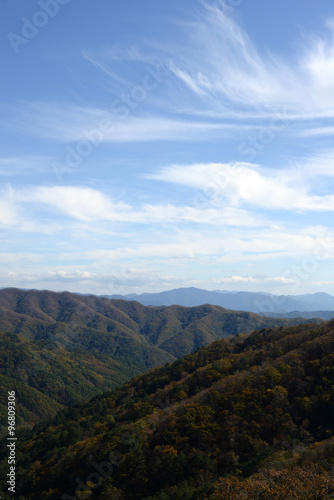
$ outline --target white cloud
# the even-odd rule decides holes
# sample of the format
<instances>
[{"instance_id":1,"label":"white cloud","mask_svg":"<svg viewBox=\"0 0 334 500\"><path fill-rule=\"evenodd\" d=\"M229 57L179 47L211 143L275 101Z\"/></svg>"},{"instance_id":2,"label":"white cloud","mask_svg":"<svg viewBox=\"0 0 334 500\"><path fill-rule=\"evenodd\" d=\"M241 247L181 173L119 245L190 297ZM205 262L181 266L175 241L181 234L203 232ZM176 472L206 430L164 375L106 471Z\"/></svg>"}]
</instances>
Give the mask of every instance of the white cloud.
<instances>
[{"instance_id":1,"label":"white cloud","mask_svg":"<svg viewBox=\"0 0 334 500\"><path fill-rule=\"evenodd\" d=\"M64 229L60 222L50 222L45 223L39 214L43 213L48 214L49 218L63 216L84 223L88 223L92 221L103 223L109 221L145 224L164 223L192 223L225 226L237 226L250 227L266 224L259 217L255 217L246 211L238 208L230 207L212 207L210 198L199 193L194 192L188 201L188 205L175 206L171 204L161 205L146 204L138 207L132 206L120 201L115 201L108 195L98 190L86 187L70 186L37 186L19 190L10 189L7 194L0 198L0 222L9 226L20 225L23 231L38 231L50 234ZM104 227L93 226L88 231L107 231ZM30 207L29 216L25 212L24 207ZM67 229L72 232L76 228L66 225ZM45 212L44 207L49 207L50 212ZM83 232L87 226L81 228ZM36 217L41 220L36 222ZM76 230L81 230L79 225Z\"/></svg>"},{"instance_id":2,"label":"white cloud","mask_svg":"<svg viewBox=\"0 0 334 500\"><path fill-rule=\"evenodd\" d=\"M6 200L0 200L0 226L13 226L17 225L19 218L18 210L14 203L9 200L4 199Z\"/></svg>"},{"instance_id":3,"label":"white cloud","mask_svg":"<svg viewBox=\"0 0 334 500\"><path fill-rule=\"evenodd\" d=\"M322 38L313 35L309 37L308 49L304 56L302 63L308 73L316 86L324 92L332 92L334 79L334 19L327 21L327 38Z\"/></svg>"},{"instance_id":4,"label":"white cloud","mask_svg":"<svg viewBox=\"0 0 334 500\"><path fill-rule=\"evenodd\" d=\"M334 285L334 281L315 281L311 283L317 285L319 286L328 285Z\"/></svg>"},{"instance_id":5,"label":"white cloud","mask_svg":"<svg viewBox=\"0 0 334 500\"><path fill-rule=\"evenodd\" d=\"M12 117L8 119L8 123L13 122L16 129L21 129L24 133L66 143L88 141L89 153L81 156L86 157L93 151L95 147L105 142L144 142L166 140L180 141L203 140L213 137L221 137L222 132L237 129L241 129L242 125L208 121L181 120L174 118L158 116L142 117L136 116L133 107L137 106L135 102L132 107L119 101L118 105L109 109L103 109L91 107L65 106L43 102L27 102L21 103L19 108L8 110Z\"/></svg>"},{"instance_id":6,"label":"white cloud","mask_svg":"<svg viewBox=\"0 0 334 500\"><path fill-rule=\"evenodd\" d=\"M126 60L127 61L142 62L148 64L157 64L156 58L151 56L146 53L143 53L137 45L125 48L118 44L113 44L115 45L110 46L99 52L96 52L84 50L82 53L83 58L92 63L98 65L101 60L105 63L106 62L122 61Z\"/></svg>"},{"instance_id":7,"label":"white cloud","mask_svg":"<svg viewBox=\"0 0 334 500\"><path fill-rule=\"evenodd\" d=\"M307 212L334 211L334 196L330 195L319 196L310 194L308 186L297 179L302 171L293 173L262 170L251 164L234 163L236 164L211 164L175 165L161 169L160 172L147 176L152 179L171 182L187 186L192 189L186 203L182 205L160 204L129 205L120 200L114 201L112 197L96 189L74 186L37 186L19 190L8 189L0 199L0 224L7 227L18 227L24 231L51 234L64 231L79 235L86 232L112 236L115 232L108 226L109 222L128 224L171 224L178 224L184 231L188 224L197 224L207 231L209 227L232 228L243 228L244 232L255 227L262 243L264 233L270 228L271 237L264 236L272 252L276 246L282 250L281 238L284 244L289 241L289 229L267 218L268 210L277 210ZM305 231L302 235L301 248L308 248ZM262 210L260 215L249 210L250 206ZM252 235L253 249L257 241L257 236ZM243 242L242 236L239 248L247 249ZM123 225L119 235L126 235ZM299 230L292 238L298 239ZM286 231L287 237L282 236L282 231Z\"/></svg>"},{"instance_id":8,"label":"white cloud","mask_svg":"<svg viewBox=\"0 0 334 500\"><path fill-rule=\"evenodd\" d=\"M19 225L22 217L22 212L21 214L20 208L16 202L15 193L12 188L8 185L2 192L0 195L0 226L6 227L17 226Z\"/></svg>"},{"instance_id":9,"label":"white cloud","mask_svg":"<svg viewBox=\"0 0 334 500\"><path fill-rule=\"evenodd\" d=\"M30 175L30 177L32 173L39 173L45 171L46 167L49 169L51 158L42 156L21 156L23 157L18 156L16 157L4 157L0 158L0 176L15 176Z\"/></svg>"},{"instance_id":10,"label":"white cloud","mask_svg":"<svg viewBox=\"0 0 334 500\"><path fill-rule=\"evenodd\" d=\"M97 219L108 220L121 220L131 207L121 202L113 203L107 196L100 192L90 188L62 186L44 187L40 186L26 190L21 192L21 198L23 202L30 202L48 205L53 208L58 212L82 221L92 221Z\"/></svg>"},{"instance_id":11,"label":"white cloud","mask_svg":"<svg viewBox=\"0 0 334 500\"><path fill-rule=\"evenodd\" d=\"M183 46L173 46L171 51L173 63L170 68L176 77L185 87L203 100L212 109L221 107L222 114L232 104L248 109L261 108L271 115L274 109L286 110L298 117L334 116L334 22L328 22L322 37L316 37L312 34L306 35L290 60L285 60L265 49L260 51L227 9L222 4L202 2L203 8L202 12L196 14L194 22L185 24Z\"/></svg>"},{"instance_id":12,"label":"white cloud","mask_svg":"<svg viewBox=\"0 0 334 500\"><path fill-rule=\"evenodd\" d=\"M311 184L314 184L315 180L320 181L320 180L324 181L328 183L334 176L334 149L328 149L330 150L321 151L308 158L305 158L296 162L295 167L290 173L294 172L298 175L295 179L296 182L300 181L302 178Z\"/></svg>"},{"instance_id":13,"label":"white cloud","mask_svg":"<svg viewBox=\"0 0 334 500\"><path fill-rule=\"evenodd\" d=\"M128 242L117 238L95 241L91 249L77 241L74 233L69 234L65 246L59 245L40 254L29 252L14 253L10 252L0 254L3 269L8 271L0 276L3 286L36 286L61 290L65 289L102 293L127 293L133 290L143 291L152 286L157 290L166 287L196 284L192 278L191 268L197 270L198 285L204 275L203 286L207 288L209 283L216 283L217 276L226 275L229 269L233 272L226 278L226 284L241 289L249 287L275 289L280 286L293 285L300 273L305 275L304 268L309 272L314 270L328 268L334 258L334 234L323 227L309 227L303 230L280 228L273 230L266 228L247 228L240 229L222 228L218 231L213 227L204 225L201 232L172 227L170 231L162 230L157 226L148 233L144 232L140 238L138 234ZM281 275L265 276L260 274L273 265L281 270ZM161 276L161 267L165 270L165 281L160 281L152 276L153 271ZM247 267L250 263L254 274L248 276Z\"/></svg>"},{"instance_id":14,"label":"white cloud","mask_svg":"<svg viewBox=\"0 0 334 500\"><path fill-rule=\"evenodd\" d=\"M307 120L334 116L334 22L329 20L322 36L306 35L290 59L283 59L265 49L260 50L221 2L202 2L202 10L194 10L193 22L179 23L179 33L169 46L161 41L144 50L138 45L127 48L113 46L103 49L99 54L89 51L83 52L83 58L98 67L120 89L114 96L119 104L106 109L41 102L22 102L14 111L9 104L3 108L7 110L6 127L12 123L24 132L58 141L66 142L87 140L87 135L95 130L100 136L99 142L137 142L166 140L187 141L221 137L221 133L250 128L250 118L253 130L260 125L253 120L263 120L280 114L290 120ZM166 71L168 75L154 94L144 90L144 97L137 102L130 96L131 104L125 102L133 90L143 85L147 64L155 66L159 60L169 61ZM298 134L331 134L332 127L317 123L306 129L304 123L301 130L289 131ZM142 64L143 75L138 82L138 64ZM123 62L134 63L133 73ZM101 129L101 122L109 122L107 129ZM142 104L150 116L142 115ZM180 118L180 113L188 113L188 119Z\"/></svg>"},{"instance_id":15,"label":"white cloud","mask_svg":"<svg viewBox=\"0 0 334 500\"><path fill-rule=\"evenodd\" d=\"M302 259L309 256L321 260L334 259L334 236L332 232L320 227L309 227L299 231L282 227L276 230L267 228L259 229L252 228L239 230L226 228L217 232L215 228L204 228L200 233L195 230L180 229L166 233L158 239L156 233L148 234L146 239L137 240L128 246L121 243L110 249L105 248L95 249L82 253L74 253L72 258L92 260L96 263L101 262L115 262L125 259L154 259L161 262L167 259L188 260L205 260L212 265L216 262L220 264L270 260L274 262L283 257L294 257ZM71 258L71 254L65 255L59 255L60 259Z\"/></svg>"},{"instance_id":16,"label":"white cloud","mask_svg":"<svg viewBox=\"0 0 334 500\"><path fill-rule=\"evenodd\" d=\"M0 258L2 262L9 263L17 263L29 260L29 261L37 263L42 261L44 258L42 254L27 252L22 251L20 252L1 252L0 254Z\"/></svg>"},{"instance_id":17,"label":"white cloud","mask_svg":"<svg viewBox=\"0 0 334 500\"><path fill-rule=\"evenodd\" d=\"M131 219L138 222L162 222L166 223L179 222L192 222L200 224L206 224L222 226L258 226L266 223L259 218L256 218L246 211L232 207L210 208L211 201L205 195L204 197L199 193L195 193L189 200L190 206L174 206L170 204L166 205L145 205L143 211L133 212Z\"/></svg>"},{"instance_id":18,"label":"white cloud","mask_svg":"<svg viewBox=\"0 0 334 500\"><path fill-rule=\"evenodd\" d=\"M235 276L231 276L223 278L215 282L220 284L229 283L237 283L241 284L245 283L268 284L272 283L275 284L277 283L289 285L296 283L296 280L284 277L279 276L275 277L253 277Z\"/></svg>"},{"instance_id":19,"label":"white cloud","mask_svg":"<svg viewBox=\"0 0 334 500\"><path fill-rule=\"evenodd\" d=\"M220 198L224 197L225 202L231 206L236 207L242 204L268 209L274 209L304 211L334 211L334 195L319 196L311 193L312 184L307 185L307 179L301 169L289 170L283 169L279 170L261 169L255 164L237 162L226 164L218 163L183 165L173 165L161 169L153 174L147 174L147 178L184 185L207 193L213 202L218 202Z\"/></svg>"},{"instance_id":20,"label":"white cloud","mask_svg":"<svg viewBox=\"0 0 334 500\"><path fill-rule=\"evenodd\" d=\"M307 128L302 130L297 134L301 137L307 137L326 136L331 136L331 138L334 134L334 127L332 126L322 126L320 127L315 127Z\"/></svg>"},{"instance_id":21,"label":"white cloud","mask_svg":"<svg viewBox=\"0 0 334 500\"><path fill-rule=\"evenodd\" d=\"M54 279L69 280L84 280L91 279L95 275L87 271L76 270L74 271L68 271L58 270L56 271L49 271L46 277Z\"/></svg>"}]
</instances>

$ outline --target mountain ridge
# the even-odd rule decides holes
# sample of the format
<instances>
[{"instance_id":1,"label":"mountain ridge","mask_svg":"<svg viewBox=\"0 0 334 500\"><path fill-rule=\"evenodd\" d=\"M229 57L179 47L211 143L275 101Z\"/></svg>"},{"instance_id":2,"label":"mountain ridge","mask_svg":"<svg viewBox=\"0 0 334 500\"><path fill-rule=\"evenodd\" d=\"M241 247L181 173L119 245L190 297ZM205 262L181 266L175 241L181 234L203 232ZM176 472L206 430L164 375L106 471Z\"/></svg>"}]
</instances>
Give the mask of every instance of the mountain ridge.
<instances>
[{"instance_id":1,"label":"mountain ridge","mask_svg":"<svg viewBox=\"0 0 334 500\"><path fill-rule=\"evenodd\" d=\"M174 304L189 307L197 306L206 303L223 307L232 310L247 311L259 314L266 314L275 313L280 314L289 313L293 311L303 312L324 311L328 311L332 309L334 318L334 297L324 292L318 292L313 294L291 295L278 295L262 292L230 292L223 290L210 291L193 287L181 288L155 293L131 294L123 295L109 295L105 297L126 300L135 300L145 305L151 305L155 306L164 305L168 306Z\"/></svg>"},{"instance_id":2,"label":"mountain ridge","mask_svg":"<svg viewBox=\"0 0 334 500\"><path fill-rule=\"evenodd\" d=\"M152 368L163 365L192 352L203 345L227 336L260 328L297 324L307 321L302 319L269 318L246 312L229 311L218 306L206 305L190 308L175 305L171 306L146 307L138 302L109 299L92 295L82 296L68 292L26 291L13 288L0 290L0 376L3 386L11 390L17 390L21 398L18 415L19 422L30 424L55 412L64 406L70 406L126 382L131 378ZM0 422L5 423L6 407L5 400L0 399ZM35 394L36 405L26 393ZM55 402L50 407L50 399Z\"/></svg>"},{"instance_id":3,"label":"mountain ridge","mask_svg":"<svg viewBox=\"0 0 334 500\"><path fill-rule=\"evenodd\" d=\"M330 499L334 491L334 414L332 381L334 348L334 320L326 323L264 329L247 334L241 334L214 342L164 367L156 368L112 391L96 396L92 400L61 412L51 421L38 424L31 432L21 431L20 436L21 447L18 451L18 493L30 500L40 493L40 499L89 498L133 500L198 500L206 498L230 500L238 498L253 499L298 498L289 494L296 491L304 498Z\"/></svg>"}]
</instances>

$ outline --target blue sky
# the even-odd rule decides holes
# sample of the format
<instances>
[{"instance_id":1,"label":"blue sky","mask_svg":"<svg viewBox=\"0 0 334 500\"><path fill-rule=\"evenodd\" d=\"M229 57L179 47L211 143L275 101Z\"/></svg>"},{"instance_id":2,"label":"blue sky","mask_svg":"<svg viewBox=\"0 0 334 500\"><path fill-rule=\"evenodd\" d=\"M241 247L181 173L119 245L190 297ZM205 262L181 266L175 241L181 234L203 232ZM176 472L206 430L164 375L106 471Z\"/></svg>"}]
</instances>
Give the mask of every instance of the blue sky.
<instances>
[{"instance_id":1,"label":"blue sky","mask_svg":"<svg viewBox=\"0 0 334 500\"><path fill-rule=\"evenodd\" d=\"M0 45L1 68L0 237L0 287L13 286L100 294L153 292L189 286L209 289L263 291L278 294L297 294L323 291L334 294L334 145L334 10L332 0L303 0L272 2L262 0L154 1L77 0L1 1L0 25L2 41Z\"/></svg>"}]
</instances>

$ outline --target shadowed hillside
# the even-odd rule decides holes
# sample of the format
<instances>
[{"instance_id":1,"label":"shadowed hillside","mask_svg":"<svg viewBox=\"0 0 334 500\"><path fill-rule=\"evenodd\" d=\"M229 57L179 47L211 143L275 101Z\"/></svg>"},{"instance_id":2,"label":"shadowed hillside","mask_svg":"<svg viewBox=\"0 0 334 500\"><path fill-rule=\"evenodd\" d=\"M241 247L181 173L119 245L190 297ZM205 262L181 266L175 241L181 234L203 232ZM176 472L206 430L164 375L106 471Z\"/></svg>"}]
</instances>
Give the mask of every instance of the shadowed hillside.
<instances>
[{"instance_id":1,"label":"shadowed hillside","mask_svg":"<svg viewBox=\"0 0 334 500\"><path fill-rule=\"evenodd\" d=\"M96 394L116 387L132 377L153 367L160 366L190 352L207 343L223 337L265 326L295 323L299 320L271 319L248 313L228 311L218 307L206 305L195 308L186 308L177 306L165 307L146 307L136 302L109 299L93 296L82 296L65 292L60 293L31 290L5 289L0 291L0 351L1 355L0 378L4 390L16 390L19 398L18 424L31 423L55 414L59 409L88 399ZM0 400L0 417L4 423L6 402L3 395Z\"/></svg>"},{"instance_id":2,"label":"shadowed hillside","mask_svg":"<svg viewBox=\"0 0 334 500\"><path fill-rule=\"evenodd\" d=\"M60 412L51 423L39 424L33 432L22 431L20 438L18 491L28 499L33 499L38 492L41 499L62 498L79 498L163 500L167 499L180 500L210 499L332 498L334 457L333 433L334 429L333 367L334 355L334 321L320 325L303 325L286 328L263 329L214 342L165 367L152 370L111 392L101 395L82 405ZM310 492L310 479L314 479L312 496Z\"/></svg>"}]
</instances>

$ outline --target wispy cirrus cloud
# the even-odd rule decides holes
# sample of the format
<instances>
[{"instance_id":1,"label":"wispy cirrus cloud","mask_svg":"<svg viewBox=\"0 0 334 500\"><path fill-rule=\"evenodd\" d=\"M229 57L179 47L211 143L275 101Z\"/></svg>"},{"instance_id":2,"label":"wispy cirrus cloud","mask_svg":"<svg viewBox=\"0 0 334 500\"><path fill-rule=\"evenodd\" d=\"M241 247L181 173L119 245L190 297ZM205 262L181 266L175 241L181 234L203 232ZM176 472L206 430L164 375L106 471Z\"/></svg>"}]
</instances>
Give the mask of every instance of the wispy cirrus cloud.
<instances>
[{"instance_id":1,"label":"wispy cirrus cloud","mask_svg":"<svg viewBox=\"0 0 334 500\"><path fill-rule=\"evenodd\" d=\"M286 257L303 258L317 253L317 259L329 261L334 259L334 251L328 252L325 247L329 242L334 242L334 233L322 227L310 227L298 231L294 228L287 229L283 227L277 230L266 228L250 228L240 231L223 228L218 232L210 228L204 229L200 235L194 230L187 229L166 231L162 234L158 229L141 239L137 237L126 242L121 234L112 241L103 238L103 231L92 249L88 249L86 244L81 251L77 244L70 248L69 242L77 242L75 232L72 239L68 238L67 249L63 250L60 244L57 248L49 248L48 252L41 253L23 252L2 252L0 256L2 264L11 267L15 273L19 268L37 266L41 268L53 268L73 272L73 266L84 271L95 273L104 268L108 269L111 265L118 269L125 263L130 261L134 263L145 262L149 265L174 262L175 265L188 264L206 265L212 270L217 265L220 269L225 265L231 264L239 267L251 262L256 263L276 262L280 259ZM89 240L90 235L86 233L86 239ZM78 278L86 278L82 273Z\"/></svg>"},{"instance_id":2,"label":"wispy cirrus cloud","mask_svg":"<svg viewBox=\"0 0 334 500\"><path fill-rule=\"evenodd\" d=\"M240 129L240 125L220 121L182 120L175 117L149 116L132 116L130 108L125 106L121 102L111 110L89 107L68 106L43 102L24 103L18 108L10 111L12 118L8 121L8 126L15 126L22 133L59 142L78 142L84 140L90 140L91 135L95 134L93 142L99 144L103 143L122 142L179 141L204 141L213 137L218 138L232 130ZM245 124L244 129L250 128Z\"/></svg>"},{"instance_id":3,"label":"wispy cirrus cloud","mask_svg":"<svg viewBox=\"0 0 334 500\"><path fill-rule=\"evenodd\" d=\"M334 21L324 20L314 6L299 15L299 6L282 5L275 32L268 36L268 23L276 21L258 0L250 17L248 7L233 10L225 0L197 0L190 4L155 4L156 17L145 2L137 8L141 15L129 23L128 10L120 7L113 31L107 23L97 23L96 37L64 23L56 54L50 44L53 34L21 53L35 77L24 79L25 64L16 66L13 82L8 71L2 82L7 101L2 103L0 123L3 151L0 161L0 238L3 287L10 284L97 292L121 281L131 291L198 285L209 288L222 279L228 288L268 289L305 278L305 290L313 282L333 290L327 277L333 270L334 152L330 139L334 132ZM39 63L48 53L48 71ZM307 24L319 30L316 34L304 31ZM89 8L89 21L93 21L97 9ZM259 25L263 15L264 29ZM7 62L12 68L12 56Z\"/></svg>"},{"instance_id":4,"label":"wispy cirrus cloud","mask_svg":"<svg viewBox=\"0 0 334 500\"><path fill-rule=\"evenodd\" d=\"M301 137L315 137L328 136L333 137L334 135L334 126L320 126L318 127L313 127L304 129L300 131L298 135Z\"/></svg>"},{"instance_id":5,"label":"wispy cirrus cloud","mask_svg":"<svg viewBox=\"0 0 334 500\"><path fill-rule=\"evenodd\" d=\"M99 51L85 50L82 51L82 57L86 60L94 65L97 65L102 71L106 70L105 64L117 61L123 62L124 61L139 62L152 65L157 64L158 60L154 55L150 55L147 50L140 49L138 45L133 45L129 47L124 47L119 44L114 44ZM103 66L99 66L102 61ZM105 72L109 75L109 70ZM114 73L112 73L112 77L114 77Z\"/></svg>"},{"instance_id":6,"label":"wispy cirrus cloud","mask_svg":"<svg viewBox=\"0 0 334 500\"><path fill-rule=\"evenodd\" d=\"M270 52L265 48L260 49L238 23L231 12L225 9L222 2L201 2L201 9L194 9L192 22L179 23L179 33L169 45L163 43L140 47L140 41L136 46L124 47L115 44L100 51L84 50L81 56L104 73L113 89L110 101L119 103L111 109L105 109L90 105L76 106L65 103L24 102L16 109L7 109L6 126L14 125L16 129L28 134L63 142L84 140L91 129L99 130L101 121L110 125L102 133L101 142L142 142L167 140L184 141L195 141L226 136L231 131L261 127L265 119L279 113L292 122L298 122L298 127L288 132L298 136L332 135L333 127L314 120L334 117L334 21L328 20L321 36L306 33L296 46L293 57L287 58ZM146 92L149 98L139 102L132 100L131 106L126 104L133 89L142 86L143 75L138 82L138 63L143 74L149 76L146 65L151 65L151 71L160 59L164 61L166 74L154 92ZM141 113L143 107L149 109L149 117ZM125 68L124 60L131 66Z\"/></svg>"},{"instance_id":7,"label":"wispy cirrus cloud","mask_svg":"<svg viewBox=\"0 0 334 500\"><path fill-rule=\"evenodd\" d=\"M32 156L16 156L0 157L0 176L21 176L32 175L32 173L41 173L49 168L49 164L51 160L51 157L34 155Z\"/></svg>"},{"instance_id":8,"label":"wispy cirrus cloud","mask_svg":"<svg viewBox=\"0 0 334 500\"><path fill-rule=\"evenodd\" d=\"M298 173L298 177L294 180L297 182L303 178L305 182L314 183L315 178L316 180L324 179L328 183L334 176L334 149L330 148L330 149L319 151L316 153L305 158L301 158L297 161L294 162L294 167L293 171ZM329 189L332 189L330 183L329 185Z\"/></svg>"},{"instance_id":9,"label":"wispy cirrus cloud","mask_svg":"<svg viewBox=\"0 0 334 500\"><path fill-rule=\"evenodd\" d=\"M173 46L171 50L172 62L170 69L178 80L184 85L185 89L200 98L205 106L224 114L232 106L238 106L245 111L260 109L261 115L265 110L269 115L275 109L286 109L286 113L297 119L334 116L334 21L329 19L321 36L316 36L312 33L306 34L296 47L293 57L288 60L264 48L260 50L221 2L210 3L202 2L202 12L197 14L193 22L186 25L184 31L188 40L183 40L183 48L178 50Z\"/></svg>"}]
</instances>

